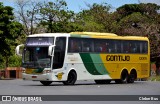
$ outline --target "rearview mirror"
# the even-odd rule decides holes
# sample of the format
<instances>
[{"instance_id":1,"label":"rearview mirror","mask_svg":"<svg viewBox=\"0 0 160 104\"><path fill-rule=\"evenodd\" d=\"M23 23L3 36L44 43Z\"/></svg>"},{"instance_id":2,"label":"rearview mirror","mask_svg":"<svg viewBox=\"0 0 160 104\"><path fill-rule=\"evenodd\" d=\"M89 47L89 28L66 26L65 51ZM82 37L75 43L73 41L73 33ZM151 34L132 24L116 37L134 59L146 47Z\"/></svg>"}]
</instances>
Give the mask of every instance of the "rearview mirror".
<instances>
[{"instance_id":1,"label":"rearview mirror","mask_svg":"<svg viewBox=\"0 0 160 104\"><path fill-rule=\"evenodd\" d=\"M54 56L54 49L55 45L51 45L50 47L49 45L48 52L49 57L50 56Z\"/></svg>"},{"instance_id":2,"label":"rearview mirror","mask_svg":"<svg viewBox=\"0 0 160 104\"><path fill-rule=\"evenodd\" d=\"M16 51L16 55L21 56L22 56L22 50L20 54L20 48L25 45L23 44L20 45L18 45L15 50Z\"/></svg>"}]
</instances>

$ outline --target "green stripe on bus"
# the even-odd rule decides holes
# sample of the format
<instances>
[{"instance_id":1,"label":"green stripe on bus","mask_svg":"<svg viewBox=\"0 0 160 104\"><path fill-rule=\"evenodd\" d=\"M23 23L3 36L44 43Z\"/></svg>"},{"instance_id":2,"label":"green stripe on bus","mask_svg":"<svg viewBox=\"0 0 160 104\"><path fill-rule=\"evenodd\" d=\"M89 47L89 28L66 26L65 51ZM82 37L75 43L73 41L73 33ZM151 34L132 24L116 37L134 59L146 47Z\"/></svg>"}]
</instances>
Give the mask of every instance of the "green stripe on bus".
<instances>
[{"instance_id":1,"label":"green stripe on bus","mask_svg":"<svg viewBox=\"0 0 160 104\"><path fill-rule=\"evenodd\" d=\"M92 54L90 55L93 61L95 68L96 66L97 71L103 75L108 74L108 73L106 69L102 60L101 59L100 54Z\"/></svg>"},{"instance_id":2,"label":"green stripe on bus","mask_svg":"<svg viewBox=\"0 0 160 104\"><path fill-rule=\"evenodd\" d=\"M101 59L100 54L94 54L82 53L80 54L84 64L89 73L93 75L103 75L108 74L108 73L104 65L104 64Z\"/></svg>"},{"instance_id":3,"label":"green stripe on bus","mask_svg":"<svg viewBox=\"0 0 160 104\"><path fill-rule=\"evenodd\" d=\"M91 57L89 53L80 53L80 55L84 64L84 65L89 73L93 75L102 75L102 74L98 72L95 66Z\"/></svg>"}]
</instances>

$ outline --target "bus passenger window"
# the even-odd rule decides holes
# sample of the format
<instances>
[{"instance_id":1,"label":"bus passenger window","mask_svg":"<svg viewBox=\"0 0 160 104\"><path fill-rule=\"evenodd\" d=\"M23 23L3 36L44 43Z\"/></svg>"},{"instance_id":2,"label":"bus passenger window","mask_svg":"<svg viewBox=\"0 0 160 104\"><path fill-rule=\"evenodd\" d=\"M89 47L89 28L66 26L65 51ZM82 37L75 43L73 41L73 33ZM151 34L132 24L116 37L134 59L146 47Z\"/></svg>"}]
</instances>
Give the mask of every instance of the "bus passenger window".
<instances>
[{"instance_id":1,"label":"bus passenger window","mask_svg":"<svg viewBox=\"0 0 160 104\"><path fill-rule=\"evenodd\" d=\"M93 41L89 39L83 39L82 42L82 52L93 52Z\"/></svg>"},{"instance_id":2,"label":"bus passenger window","mask_svg":"<svg viewBox=\"0 0 160 104\"><path fill-rule=\"evenodd\" d=\"M110 53L114 53L115 51L115 44L114 40L108 40L108 52Z\"/></svg>"},{"instance_id":3,"label":"bus passenger window","mask_svg":"<svg viewBox=\"0 0 160 104\"><path fill-rule=\"evenodd\" d=\"M81 40L78 38L69 38L68 51L69 52L81 52L81 48L82 50L81 45Z\"/></svg>"},{"instance_id":4,"label":"bus passenger window","mask_svg":"<svg viewBox=\"0 0 160 104\"><path fill-rule=\"evenodd\" d=\"M121 41L119 40L115 40L115 52L117 53L121 53L122 49Z\"/></svg>"},{"instance_id":5,"label":"bus passenger window","mask_svg":"<svg viewBox=\"0 0 160 104\"><path fill-rule=\"evenodd\" d=\"M129 41L124 41L123 44L123 53L130 53L130 45Z\"/></svg>"},{"instance_id":6,"label":"bus passenger window","mask_svg":"<svg viewBox=\"0 0 160 104\"><path fill-rule=\"evenodd\" d=\"M142 42L141 41L140 46L141 53L148 53L148 47L147 49L148 45L147 42Z\"/></svg>"}]
</instances>

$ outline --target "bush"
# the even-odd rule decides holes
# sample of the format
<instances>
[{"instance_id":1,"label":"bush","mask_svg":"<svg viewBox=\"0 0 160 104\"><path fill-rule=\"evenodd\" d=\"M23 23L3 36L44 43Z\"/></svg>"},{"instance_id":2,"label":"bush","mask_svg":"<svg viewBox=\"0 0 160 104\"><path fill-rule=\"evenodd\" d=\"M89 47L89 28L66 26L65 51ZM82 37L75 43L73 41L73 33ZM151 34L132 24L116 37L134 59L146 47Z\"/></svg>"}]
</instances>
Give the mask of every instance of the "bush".
<instances>
[{"instance_id":1,"label":"bush","mask_svg":"<svg viewBox=\"0 0 160 104\"><path fill-rule=\"evenodd\" d=\"M9 67L20 67L22 62L21 60L23 59L19 56L15 55L14 55L10 57L9 60Z\"/></svg>"}]
</instances>

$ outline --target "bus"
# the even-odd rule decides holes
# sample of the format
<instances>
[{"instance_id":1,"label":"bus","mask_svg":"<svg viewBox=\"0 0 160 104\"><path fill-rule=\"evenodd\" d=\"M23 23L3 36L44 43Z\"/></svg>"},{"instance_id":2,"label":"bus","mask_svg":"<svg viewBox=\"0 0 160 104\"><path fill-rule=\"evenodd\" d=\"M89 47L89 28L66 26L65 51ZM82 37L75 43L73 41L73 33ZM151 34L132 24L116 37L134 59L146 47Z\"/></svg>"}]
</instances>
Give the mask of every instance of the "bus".
<instances>
[{"instance_id":1,"label":"bus","mask_svg":"<svg viewBox=\"0 0 160 104\"><path fill-rule=\"evenodd\" d=\"M64 85L74 85L77 80L94 80L96 84L107 84L111 82L111 81L115 81L115 83L134 83L135 80L139 78L145 78L149 77L150 67L150 52L149 41L147 37L131 36L119 36L115 34L111 33L86 32L72 32L70 33L48 33L29 35L26 40L25 44L18 45L16 48L16 54L22 56L22 76L23 80L27 80L40 81L43 85L47 86L54 82L63 82ZM23 45L23 50L21 53L20 50L22 48Z\"/></svg>"}]
</instances>

